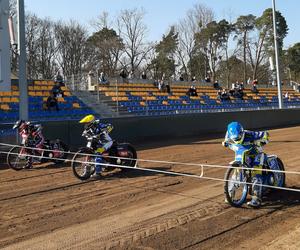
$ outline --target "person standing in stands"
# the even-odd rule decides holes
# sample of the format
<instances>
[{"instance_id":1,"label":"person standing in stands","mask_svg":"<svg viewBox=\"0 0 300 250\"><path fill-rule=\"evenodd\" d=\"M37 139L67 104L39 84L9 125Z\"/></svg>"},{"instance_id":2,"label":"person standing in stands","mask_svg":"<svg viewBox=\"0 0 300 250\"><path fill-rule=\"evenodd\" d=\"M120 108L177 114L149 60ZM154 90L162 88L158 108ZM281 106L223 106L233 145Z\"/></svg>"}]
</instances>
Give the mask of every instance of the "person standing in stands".
<instances>
[{"instance_id":1,"label":"person standing in stands","mask_svg":"<svg viewBox=\"0 0 300 250\"><path fill-rule=\"evenodd\" d=\"M59 83L60 86L65 86L63 78L59 71L58 72L55 78L55 82Z\"/></svg>"},{"instance_id":2,"label":"person standing in stands","mask_svg":"<svg viewBox=\"0 0 300 250\"><path fill-rule=\"evenodd\" d=\"M120 73L120 77L122 78L123 83L128 82L127 79L128 76L126 68L123 68Z\"/></svg>"},{"instance_id":3,"label":"person standing in stands","mask_svg":"<svg viewBox=\"0 0 300 250\"><path fill-rule=\"evenodd\" d=\"M100 75L99 79L99 83L102 84L109 85L109 82L106 78L103 72L101 72Z\"/></svg>"},{"instance_id":4,"label":"person standing in stands","mask_svg":"<svg viewBox=\"0 0 300 250\"><path fill-rule=\"evenodd\" d=\"M141 77L143 80L146 80L147 78L146 74L143 70Z\"/></svg>"},{"instance_id":5,"label":"person standing in stands","mask_svg":"<svg viewBox=\"0 0 300 250\"><path fill-rule=\"evenodd\" d=\"M54 97L63 97L64 95L64 94L63 90L62 90L59 82L56 82L56 83L53 87L51 91L53 93Z\"/></svg>"},{"instance_id":6,"label":"person standing in stands","mask_svg":"<svg viewBox=\"0 0 300 250\"><path fill-rule=\"evenodd\" d=\"M165 86L166 91L170 96L171 92L170 86L168 81Z\"/></svg>"},{"instance_id":7,"label":"person standing in stands","mask_svg":"<svg viewBox=\"0 0 300 250\"><path fill-rule=\"evenodd\" d=\"M54 109L57 111L59 111L58 102L57 98L54 96L53 92L51 92L49 97L47 98L46 105L48 110L50 111Z\"/></svg>"}]
</instances>

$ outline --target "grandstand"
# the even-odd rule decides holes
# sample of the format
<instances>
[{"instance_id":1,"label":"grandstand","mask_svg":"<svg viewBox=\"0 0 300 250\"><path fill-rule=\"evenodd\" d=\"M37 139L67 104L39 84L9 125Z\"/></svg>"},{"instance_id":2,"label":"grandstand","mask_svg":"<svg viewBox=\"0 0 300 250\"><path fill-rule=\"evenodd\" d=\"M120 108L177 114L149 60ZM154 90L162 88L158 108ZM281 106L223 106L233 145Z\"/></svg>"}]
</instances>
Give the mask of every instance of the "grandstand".
<instances>
[{"instance_id":1,"label":"grandstand","mask_svg":"<svg viewBox=\"0 0 300 250\"><path fill-rule=\"evenodd\" d=\"M53 80L35 80L30 82L28 87L29 103L29 119L42 121L66 119L71 120L75 120L87 114L98 114L102 117L131 116L143 116L170 115L196 113L251 110L268 109L276 109L278 105L277 89L270 87L260 87L258 94L252 93L249 87L244 88L244 96L242 100L233 98L229 101L224 101L218 100L217 90L210 85L198 84L197 89L198 96L187 96L188 85L187 83L172 83L171 94L161 91L151 83L141 83L137 82L125 83L115 83L99 87L99 97L101 102L97 103L95 96L97 96L97 90L85 91L85 95L77 91L71 91L69 87L61 87L64 92L64 97L58 97L60 111L48 111L43 108L43 103L45 103L49 94L55 83ZM17 84L12 84L11 92L0 92L0 114L4 121L15 121L19 116L19 89ZM290 108L295 108L300 106L300 93L286 87L283 92L289 92L289 98L284 98L284 106Z\"/></svg>"},{"instance_id":2,"label":"grandstand","mask_svg":"<svg viewBox=\"0 0 300 250\"><path fill-rule=\"evenodd\" d=\"M52 111L44 110L43 105L47 99L52 88L55 83L51 80L35 80L30 83L28 87L29 103L29 120L37 120L41 121L66 119L70 120L79 118L87 114L96 113L78 98L76 96L72 95L68 88L69 87L61 87L64 92L64 97L59 97L58 99L59 111ZM17 84L13 84L10 92L0 92L0 114L2 121L6 122L10 122L19 119L19 89Z\"/></svg>"},{"instance_id":3,"label":"grandstand","mask_svg":"<svg viewBox=\"0 0 300 250\"><path fill-rule=\"evenodd\" d=\"M229 101L220 101L217 97L217 90L210 86L197 86L198 96L188 96L186 93L188 89L187 85L181 84L172 85L172 91L170 94L161 91L151 83L123 83L118 85L114 84L107 86L99 87L101 98L116 111L116 105L119 111L124 114L141 115L141 116L152 115L166 115L190 113L212 112L216 112L240 110L273 109L278 108L278 102L277 89L269 87L259 88L259 94L252 93L250 88L243 89L244 95L243 100L233 98ZM284 99L285 107L300 107L300 94L290 89L286 89L282 90L290 93L288 98Z\"/></svg>"}]
</instances>

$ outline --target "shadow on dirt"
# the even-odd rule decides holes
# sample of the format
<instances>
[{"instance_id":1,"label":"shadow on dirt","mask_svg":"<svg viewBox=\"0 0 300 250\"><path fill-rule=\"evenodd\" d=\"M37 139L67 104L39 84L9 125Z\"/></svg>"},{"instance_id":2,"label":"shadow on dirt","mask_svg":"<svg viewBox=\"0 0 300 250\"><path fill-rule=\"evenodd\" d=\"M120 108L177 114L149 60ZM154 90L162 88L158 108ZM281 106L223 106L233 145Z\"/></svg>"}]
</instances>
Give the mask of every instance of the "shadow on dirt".
<instances>
[{"instance_id":1,"label":"shadow on dirt","mask_svg":"<svg viewBox=\"0 0 300 250\"><path fill-rule=\"evenodd\" d=\"M296 206L300 205L300 191L300 187L293 186L289 187L288 187L299 191L279 190L275 190L262 199L264 200L262 208L277 208L281 209L287 207Z\"/></svg>"},{"instance_id":2,"label":"shadow on dirt","mask_svg":"<svg viewBox=\"0 0 300 250\"><path fill-rule=\"evenodd\" d=\"M170 175L156 172L133 169L129 169L124 171L120 170L116 172L115 171L111 172L108 172L104 178L106 179L117 178L133 178L149 176L153 176L161 174L169 176L172 176ZM152 170L165 171L170 171L171 167L159 167Z\"/></svg>"}]
</instances>

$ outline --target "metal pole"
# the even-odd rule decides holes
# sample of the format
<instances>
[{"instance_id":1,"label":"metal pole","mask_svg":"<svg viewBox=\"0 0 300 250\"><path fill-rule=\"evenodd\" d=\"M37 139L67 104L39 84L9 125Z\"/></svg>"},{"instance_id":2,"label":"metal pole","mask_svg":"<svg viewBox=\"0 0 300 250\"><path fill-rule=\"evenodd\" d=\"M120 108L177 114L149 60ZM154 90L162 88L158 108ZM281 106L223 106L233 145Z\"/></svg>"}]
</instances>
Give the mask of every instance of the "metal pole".
<instances>
[{"instance_id":1,"label":"metal pole","mask_svg":"<svg viewBox=\"0 0 300 250\"><path fill-rule=\"evenodd\" d=\"M276 71L277 81L278 93L279 109L282 109L283 107L282 95L281 84L280 73L279 62L278 51L277 38L276 21L276 13L275 4L275 0L272 0L273 6L273 21L274 39L275 59L276 63Z\"/></svg>"},{"instance_id":2,"label":"metal pole","mask_svg":"<svg viewBox=\"0 0 300 250\"><path fill-rule=\"evenodd\" d=\"M97 93L97 100L99 104L100 101L100 95L99 86L100 82L99 75L99 71L97 68L97 75L96 79L97 77L96 81Z\"/></svg>"},{"instance_id":3,"label":"metal pole","mask_svg":"<svg viewBox=\"0 0 300 250\"><path fill-rule=\"evenodd\" d=\"M116 94L117 102L116 100L117 110L117 114L119 117L119 107L118 94L118 80L116 80Z\"/></svg>"},{"instance_id":4,"label":"metal pole","mask_svg":"<svg viewBox=\"0 0 300 250\"><path fill-rule=\"evenodd\" d=\"M75 78L73 73L71 76L71 78L73 90L74 92L75 90Z\"/></svg>"},{"instance_id":5,"label":"metal pole","mask_svg":"<svg viewBox=\"0 0 300 250\"><path fill-rule=\"evenodd\" d=\"M20 94L19 111L19 118L23 120L28 120L28 86L26 74L26 57L25 36L25 23L24 4L24 0L19 0L17 1L18 19L18 40L19 52L18 50L19 56L19 90Z\"/></svg>"}]
</instances>

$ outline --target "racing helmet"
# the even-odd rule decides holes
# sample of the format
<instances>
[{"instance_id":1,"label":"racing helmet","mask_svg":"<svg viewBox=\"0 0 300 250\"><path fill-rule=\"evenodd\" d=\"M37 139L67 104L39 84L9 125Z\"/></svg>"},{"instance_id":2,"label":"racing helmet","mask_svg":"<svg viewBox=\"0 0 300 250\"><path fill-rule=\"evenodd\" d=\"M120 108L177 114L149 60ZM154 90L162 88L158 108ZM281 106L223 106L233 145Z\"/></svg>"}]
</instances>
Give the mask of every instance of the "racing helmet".
<instances>
[{"instance_id":1,"label":"racing helmet","mask_svg":"<svg viewBox=\"0 0 300 250\"><path fill-rule=\"evenodd\" d=\"M93 115L88 115L86 116L82 119L81 119L79 123L83 123L90 124L94 122L95 120L95 116Z\"/></svg>"},{"instance_id":2,"label":"racing helmet","mask_svg":"<svg viewBox=\"0 0 300 250\"><path fill-rule=\"evenodd\" d=\"M16 121L13 127L13 129L17 129L20 130L25 129L28 125L28 123L23 120L20 120Z\"/></svg>"},{"instance_id":3,"label":"racing helmet","mask_svg":"<svg viewBox=\"0 0 300 250\"><path fill-rule=\"evenodd\" d=\"M242 142L244 138L244 130L242 126L239 122L230 122L232 123L228 124L227 130L227 134L229 138L230 139L236 143L238 144Z\"/></svg>"}]
</instances>

